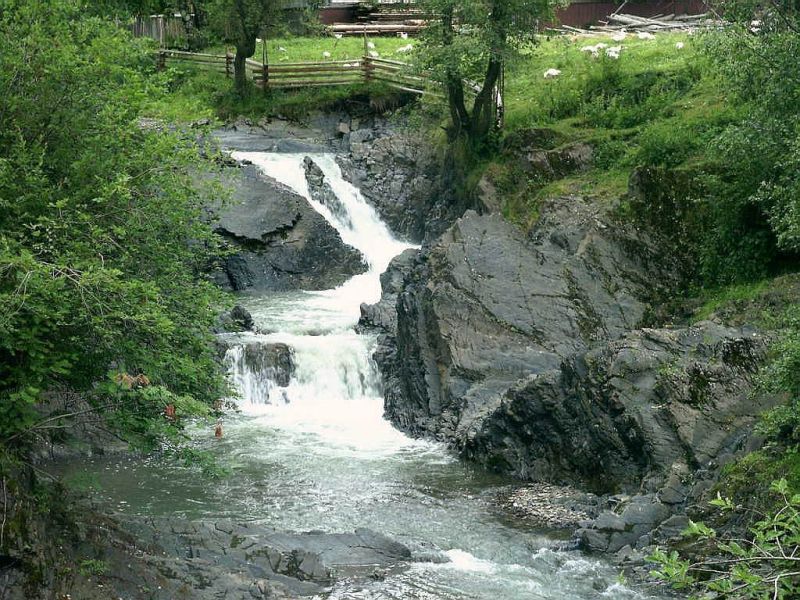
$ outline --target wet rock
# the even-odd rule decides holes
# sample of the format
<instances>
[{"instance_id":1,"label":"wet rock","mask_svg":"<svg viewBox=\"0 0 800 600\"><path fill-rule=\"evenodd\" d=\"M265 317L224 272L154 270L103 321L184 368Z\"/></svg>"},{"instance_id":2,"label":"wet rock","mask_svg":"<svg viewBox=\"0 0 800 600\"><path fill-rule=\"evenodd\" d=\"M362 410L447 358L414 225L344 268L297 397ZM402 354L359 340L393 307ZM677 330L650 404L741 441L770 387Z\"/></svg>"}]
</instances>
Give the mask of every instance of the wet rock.
<instances>
[{"instance_id":1,"label":"wet rock","mask_svg":"<svg viewBox=\"0 0 800 600\"><path fill-rule=\"evenodd\" d=\"M411 271L419 254L419 250L409 249L394 258L380 278L382 289L382 296L377 304L361 304L361 317L359 323L359 327L362 331L376 328L395 336L397 328L397 311L396 307L398 294L402 291L404 279Z\"/></svg>"},{"instance_id":2,"label":"wet rock","mask_svg":"<svg viewBox=\"0 0 800 600\"><path fill-rule=\"evenodd\" d=\"M255 324L251 314L245 308L240 305L236 305L229 311L221 315L215 328L215 333L230 332L234 332L253 331Z\"/></svg>"},{"instance_id":3,"label":"wet rock","mask_svg":"<svg viewBox=\"0 0 800 600\"><path fill-rule=\"evenodd\" d=\"M361 191L367 201L373 206L395 235L417 242L434 237L442 232L472 204L455 197L450 190L455 188L446 179L449 169L443 169L435 147L421 134L401 125L377 118L372 120L371 127L353 128L349 136L349 157L339 160L344 174Z\"/></svg>"},{"instance_id":4,"label":"wet rock","mask_svg":"<svg viewBox=\"0 0 800 600\"><path fill-rule=\"evenodd\" d=\"M293 350L287 345L283 343L271 343L251 342L243 346L243 352L242 363L245 368L258 377L282 387L288 386L296 369Z\"/></svg>"},{"instance_id":5,"label":"wet rock","mask_svg":"<svg viewBox=\"0 0 800 600\"><path fill-rule=\"evenodd\" d=\"M482 216L470 212L428 249L404 278L402 292L397 295L397 333L390 330L377 354L386 382L386 415L399 427L417 435L429 435L453 442L468 451L478 439L483 420L503 411L503 394L524 377L557 372L562 362L598 340L620 336L643 320L648 305L642 298L654 291L653 279L670 282L670 273L658 268L651 246L634 232L622 232L603 223L588 205L575 198L564 198L530 239L498 215ZM525 463L497 461L491 467L527 478L532 472ZM513 453L525 451L515 446Z\"/></svg>"},{"instance_id":6,"label":"wet rock","mask_svg":"<svg viewBox=\"0 0 800 600\"><path fill-rule=\"evenodd\" d=\"M326 180L323 172L319 166L309 157L305 157L303 161L306 179L311 197L313 199L329 209L335 218L348 227L352 227L352 223L346 208L342 203Z\"/></svg>"},{"instance_id":7,"label":"wet rock","mask_svg":"<svg viewBox=\"0 0 800 600\"><path fill-rule=\"evenodd\" d=\"M357 529L353 534L330 534L313 532L301 534L273 534L264 538L264 549L271 568L274 572L290 576L297 579L312 581L325 584L331 583L335 576L351 576L355 573L370 576L378 568L392 565L411 559L411 553L408 548L382 535L367 529Z\"/></svg>"},{"instance_id":8,"label":"wet rock","mask_svg":"<svg viewBox=\"0 0 800 600\"><path fill-rule=\"evenodd\" d=\"M240 169L223 169L222 180L232 188L233 198L231 204L222 209L216 229L237 251L235 255L226 258L224 265L225 283L234 290L280 291L298 289L318 290L336 287L354 275L365 272L367 266L360 252L345 244L336 230L304 199L285 186L260 173L254 165L242 165Z\"/></svg>"},{"instance_id":9,"label":"wet rock","mask_svg":"<svg viewBox=\"0 0 800 600\"><path fill-rule=\"evenodd\" d=\"M579 198L561 198L544 205L540 221L527 236L495 215L466 214L438 239L415 256L402 258L386 275L382 302L362 309L362 321L381 331L375 358L384 376L386 415L404 431L448 442L464 457L492 470L529 480L570 485L602 495L609 512L576 519L584 548L613 553L627 546L639 550L654 543L658 527L708 490L720 466L746 448L757 417L780 399L750 394L769 339L754 330L704 322L681 328L645 328L653 304L680 282L680 268L649 233L619 224ZM533 507L546 515L550 506Z\"/></svg>"}]
</instances>

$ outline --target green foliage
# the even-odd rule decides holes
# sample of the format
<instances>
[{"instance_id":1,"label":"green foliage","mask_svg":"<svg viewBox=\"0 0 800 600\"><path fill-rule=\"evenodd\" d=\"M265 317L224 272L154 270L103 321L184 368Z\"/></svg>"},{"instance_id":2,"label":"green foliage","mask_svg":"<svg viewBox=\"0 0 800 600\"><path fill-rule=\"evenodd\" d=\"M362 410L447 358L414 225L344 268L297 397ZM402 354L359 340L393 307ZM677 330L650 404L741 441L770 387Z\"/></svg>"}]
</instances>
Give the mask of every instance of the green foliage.
<instances>
[{"instance_id":1,"label":"green foliage","mask_svg":"<svg viewBox=\"0 0 800 600\"><path fill-rule=\"evenodd\" d=\"M696 598L706 599L725 597L744 599L774 598L787 600L800 595L800 571L796 568L800 549L800 495L793 490L784 478L771 483L770 489L777 499L776 509L760 516L753 524L746 539L731 539L718 536L715 530L701 523L690 522L683 535L696 541L705 550L698 559L691 561L681 558L677 551L666 552L658 548L648 559L659 566L650 573L654 577L671 584L676 588L693 592ZM723 511L732 512L738 510L734 503L725 498L719 497L710 503Z\"/></svg>"},{"instance_id":2,"label":"green foliage","mask_svg":"<svg viewBox=\"0 0 800 600\"><path fill-rule=\"evenodd\" d=\"M109 569L107 562L103 560L93 559L82 560L79 566L79 572L86 577L105 575Z\"/></svg>"},{"instance_id":3,"label":"green foliage","mask_svg":"<svg viewBox=\"0 0 800 600\"><path fill-rule=\"evenodd\" d=\"M440 16L424 30L425 45L420 66L443 85L448 104L450 117L449 138L453 143L463 136L468 140L473 150L480 152L491 146L498 129L496 88L501 80L505 63L516 53L523 44L533 42L538 20L551 16L552 0L422 0L419 4L425 12ZM476 81L471 109L466 98L465 80Z\"/></svg>"},{"instance_id":4,"label":"green foliage","mask_svg":"<svg viewBox=\"0 0 800 600\"><path fill-rule=\"evenodd\" d=\"M148 46L107 21L85 16L78 0L34 1L0 0L0 145L0 436L24 444L26 432L38 418L34 409L43 392L57 386L81 392L118 427L140 437L159 420L166 400L196 412L197 405L187 399L210 404L225 392L224 379L212 348L210 331L217 311L226 300L205 277L219 252L217 241L204 217L205 191L197 187L190 171L202 164L196 148L176 135L144 128L137 122L149 90L152 61ZM148 384L122 391L104 381L109 370L146 377Z\"/></svg>"}]
</instances>

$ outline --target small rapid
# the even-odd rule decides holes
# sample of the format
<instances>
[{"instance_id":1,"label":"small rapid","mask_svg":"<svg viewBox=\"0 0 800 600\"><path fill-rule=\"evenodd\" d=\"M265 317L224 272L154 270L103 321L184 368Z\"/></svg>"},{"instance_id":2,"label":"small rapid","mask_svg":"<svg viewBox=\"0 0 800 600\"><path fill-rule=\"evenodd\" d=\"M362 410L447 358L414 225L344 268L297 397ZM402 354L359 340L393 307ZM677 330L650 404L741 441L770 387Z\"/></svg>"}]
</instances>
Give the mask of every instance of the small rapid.
<instances>
[{"instance_id":1,"label":"small rapid","mask_svg":"<svg viewBox=\"0 0 800 600\"><path fill-rule=\"evenodd\" d=\"M371 600L549 599L553 600L638 599L646 597L616 582L616 573L607 565L572 551L558 551L546 535L513 522L496 508L496 495L513 483L458 462L441 444L407 438L383 418L382 382L372 358L377 342L376 337L355 332L362 302L372 303L380 299L380 276L394 256L412 246L394 238L356 188L344 180L333 154L311 155L347 212L344 219L310 198L303 167L304 154L234 152L234 159L250 161L267 174L307 198L314 208L338 230L343 240L363 253L370 269L333 290L244 295L238 300L252 313L258 333L223 334L231 380L239 392L239 413L225 418L223 439L214 440L204 425L192 431L197 447L211 450L230 475L212 484L183 469L154 458L111 464L97 458L95 469L103 473L105 498L131 514L198 519L228 518L285 531L347 532L363 526L394 538L412 550L413 562L373 580L340 580L331 589L329 598Z\"/></svg>"}]
</instances>

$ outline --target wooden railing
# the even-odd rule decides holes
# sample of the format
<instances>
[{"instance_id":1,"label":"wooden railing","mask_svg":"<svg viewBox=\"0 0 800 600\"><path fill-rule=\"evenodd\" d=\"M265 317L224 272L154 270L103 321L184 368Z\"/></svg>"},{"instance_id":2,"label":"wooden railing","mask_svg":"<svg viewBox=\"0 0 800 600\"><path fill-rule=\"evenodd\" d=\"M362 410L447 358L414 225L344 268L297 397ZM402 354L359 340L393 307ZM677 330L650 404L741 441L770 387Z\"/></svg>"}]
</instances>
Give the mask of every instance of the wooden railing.
<instances>
[{"instance_id":1,"label":"wooden railing","mask_svg":"<svg viewBox=\"0 0 800 600\"><path fill-rule=\"evenodd\" d=\"M419 94L432 93L430 79L409 73L410 65L399 61L364 56L358 59L315 62L303 62L267 64L250 59L246 61L247 76L258 86L267 89L295 89L309 87L351 85L373 81L377 81L390 87L411 93ZM158 54L159 67L163 67L172 62L182 62L198 68L224 73L229 77L234 75L233 56L230 52L222 55L195 53L172 50L160 50Z\"/></svg>"}]
</instances>

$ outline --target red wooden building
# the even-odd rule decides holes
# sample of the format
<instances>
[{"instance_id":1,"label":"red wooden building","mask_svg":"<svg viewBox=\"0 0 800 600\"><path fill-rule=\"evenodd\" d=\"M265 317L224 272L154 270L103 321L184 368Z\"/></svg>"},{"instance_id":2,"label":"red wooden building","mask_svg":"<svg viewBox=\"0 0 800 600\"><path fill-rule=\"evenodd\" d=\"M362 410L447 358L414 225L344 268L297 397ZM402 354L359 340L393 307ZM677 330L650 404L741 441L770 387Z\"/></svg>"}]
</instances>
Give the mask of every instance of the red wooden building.
<instances>
[{"instance_id":1,"label":"red wooden building","mask_svg":"<svg viewBox=\"0 0 800 600\"><path fill-rule=\"evenodd\" d=\"M570 5L557 11L557 16L560 23L577 27L582 27L599 21L622 7L619 12L641 16L653 16L661 14L700 14L707 11L709 3L705 0L643 0L624 2L601 2L594 0L573 0ZM359 9L363 7L363 3L351 0L331 0L330 4L321 10L321 21L326 24L358 22ZM407 1L389 0L381 3L391 6L405 5L409 6L414 4L413 0Z\"/></svg>"}]
</instances>

